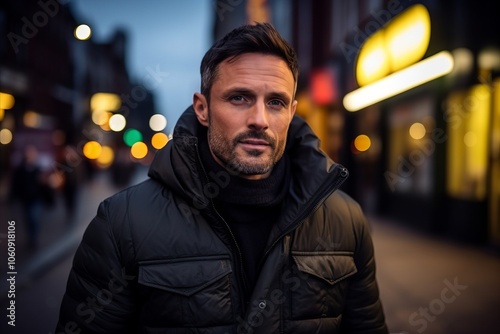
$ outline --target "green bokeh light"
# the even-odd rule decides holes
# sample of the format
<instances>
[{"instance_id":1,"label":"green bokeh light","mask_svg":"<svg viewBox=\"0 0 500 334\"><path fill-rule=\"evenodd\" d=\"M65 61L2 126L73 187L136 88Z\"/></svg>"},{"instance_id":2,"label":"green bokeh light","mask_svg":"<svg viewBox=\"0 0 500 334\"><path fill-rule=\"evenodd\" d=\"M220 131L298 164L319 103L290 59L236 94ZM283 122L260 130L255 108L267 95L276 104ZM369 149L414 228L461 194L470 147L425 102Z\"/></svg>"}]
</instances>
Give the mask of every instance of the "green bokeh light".
<instances>
[{"instance_id":1,"label":"green bokeh light","mask_svg":"<svg viewBox=\"0 0 500 334\"><path fill-rule=\"evenodd\" d=\"M143 140L143 136L141 132L135 129L128 129L124 132L123 139L126 145L127 145L130 147L137 142L141 141Z\"/></svg>"}]
</instances>

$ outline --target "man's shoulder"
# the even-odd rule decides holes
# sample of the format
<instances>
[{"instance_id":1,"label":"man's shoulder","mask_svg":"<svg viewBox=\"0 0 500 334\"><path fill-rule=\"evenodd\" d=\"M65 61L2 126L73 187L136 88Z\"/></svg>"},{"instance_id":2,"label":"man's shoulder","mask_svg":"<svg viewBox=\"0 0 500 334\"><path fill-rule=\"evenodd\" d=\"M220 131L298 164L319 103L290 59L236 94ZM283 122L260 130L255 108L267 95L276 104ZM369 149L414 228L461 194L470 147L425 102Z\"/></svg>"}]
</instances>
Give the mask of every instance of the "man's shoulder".
<instances>
[{"instance_id":1,"label":"man's shoulder","mask_svg":"<svg viewBox=\"0 0 500 334\"><path fill-rule=\"evenodd\" d=\"M358 201L342 190L338 190L331 194L324 203L324 209L337 225L340 225L346 228L355 230L364 229L366 224L366 217L361 206Z\"/></svg>"},{"instance_id":2,"label":"man's shoulder","mask_svg":"<svg viewBox=\"0 0 500 334\"><path fill-rule=\"evenodd\" d=\"M337 211L345 211L346 214L351 214L355 211L360 213L362 210L360 204L352 197L348 194L342 190L338 189L329 196L325 202L325 206L329 209Z\"/></svg>"},{"instance_id":3,"label":"man's shoulder","mask_svg":"<svg viewBox=\"0 0 500 334\"><path fill-rule=\"evenodd\" d=\"M359 238L365 229L366 224L366 220L358 202L345 192L340 190L335 190L323 203L301 227L296 235L296 239L295 248L305 251L312 248L316 251L332 251L355 252Z\"/></svg>"},{"instance_id":4,"label":"man's shoulder","mask_svg":"<svg viewBox=\"0 0 500 334\"><path fill-rule=\"evenodd\" d=\"M103 202L109 205L114 205L133 204L135 200L142 198L146 196L150 196L159 191L160 191L161 185L151 179L148 179L127 187L107 197Z\"/></svg>"},{"instance_id":5,"label":"man's shoulder","mask_svg":"<svg viewBox=\"0 0 500 334\"><path fill-rule=\"evenodd\" d=\"M165 197L164 196L163 186L150 178L137 184L128 187L108 197L101 203L100 210L103 210L109 220L116 223L131 219L137 216L147 217L148 212L150 214L154 213L154 208L158 206L158 203L164 202Z\"/></svg>"}]
</instances>

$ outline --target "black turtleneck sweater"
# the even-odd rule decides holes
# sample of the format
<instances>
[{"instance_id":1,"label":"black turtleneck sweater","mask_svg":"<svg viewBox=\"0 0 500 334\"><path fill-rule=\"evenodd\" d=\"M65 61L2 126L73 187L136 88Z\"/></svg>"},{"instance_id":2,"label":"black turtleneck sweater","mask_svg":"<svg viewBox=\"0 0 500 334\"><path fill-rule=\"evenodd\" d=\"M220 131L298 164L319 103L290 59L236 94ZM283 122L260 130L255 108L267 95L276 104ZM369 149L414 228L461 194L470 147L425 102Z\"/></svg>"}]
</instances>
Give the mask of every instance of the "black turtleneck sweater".
<instances>
[{"instance_id":1,"label":"black turtleneck sweater","mask_svg":"<svg viewBox=\"0 0 500 334\"><path fill-rule=\"evenodd\" d=\"M255 283L259 268L259 263L264 253L270 231L273 226L277 221L281 213L282 203L288 188L288 169L286 158L282 158L274 167L269 177L259 180L249 180L227 172L230 178L227 186L220 188L218 195L214 199L214 204L217 210L229 226L235 238L242 255L244 274L251 290ZM210 151L206 141L201 141L200 146L200 154L208 175L218 175L226 170L216 162Z\"/></svg>"}]
</instances>

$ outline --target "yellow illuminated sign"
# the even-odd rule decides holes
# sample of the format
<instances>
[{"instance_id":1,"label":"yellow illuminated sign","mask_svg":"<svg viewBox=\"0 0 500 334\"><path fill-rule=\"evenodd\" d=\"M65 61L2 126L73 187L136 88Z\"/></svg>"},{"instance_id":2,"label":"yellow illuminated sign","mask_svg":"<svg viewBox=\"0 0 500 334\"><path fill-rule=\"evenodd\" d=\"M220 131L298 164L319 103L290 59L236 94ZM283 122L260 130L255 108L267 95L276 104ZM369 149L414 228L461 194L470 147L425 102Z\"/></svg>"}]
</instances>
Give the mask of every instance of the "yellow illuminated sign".
<instances>
[{"instance_id":1,"label":"yellow illuminated sign","mask_svg":"<svg viewBox=\"0 0 500 334\"><path fill-rule=\"evenodd\" d=\"M387 52L384 46L384 31L382 30L372 35L365 43L359 53L356 65L356 77L359 85L362 86L382 78L390 73L391 69Z\"/></svg>"},{"instance_id":2,"label":"yellow illuminated sign","mask_svg":"<svg viewBox=\"0 0 500 334\"><path fill-rule=\"evenodd\" d=\"M356 111L396 95L450 73L454 67L454 59L450 52L442 51L425 59L421 60L427 51L430 39L430 15L426 8L420 3L409 8L404 12L389 22L387 26L375 33L367 39L361 48L356 63L356 79L361 87L345 95L343 102L344 107L349 111Z\"/></svg>"},{"instance_id":3,"label":"yellow illuminated sign","mask_svg":"<svg viewBox=\"0 0 500 334\"><path fill-rule=\"evenodd\" d=\"M384 28L378 31L368 38L363 45L359 53L356 64L356 78L360 86L366 85L384 77L389 74L404 68L420 60L424 55L427 50L430 39L430 16L425 6L418 4L411 7L396 17Z\"/></svg>"},{"instance_id":4,"label":"yellow illuminated sign","mask_svg":"<svg viewBox=\"0 0 500 334\"><path fill-rule=\"evenodd\" d=\"M446 51L442 51L406 68L397 72L391 74L377 81L357 89L345 95L343 102L345 108L349 111L356 111L401 93L437 78L451 72L453 68L454 62L452 55Z\"/></svg>"}]
</instances>

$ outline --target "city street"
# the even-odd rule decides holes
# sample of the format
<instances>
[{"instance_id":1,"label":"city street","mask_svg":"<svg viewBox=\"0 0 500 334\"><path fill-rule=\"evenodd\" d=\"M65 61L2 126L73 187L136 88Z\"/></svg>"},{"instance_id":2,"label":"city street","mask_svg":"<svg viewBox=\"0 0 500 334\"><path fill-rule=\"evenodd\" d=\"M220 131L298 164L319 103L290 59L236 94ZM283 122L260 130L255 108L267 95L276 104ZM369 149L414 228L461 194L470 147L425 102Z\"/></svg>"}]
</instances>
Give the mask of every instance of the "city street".
<instances>
[{"instance_id":1,"label":"city street","mask_svg":"<svg viewBox=\"0 0 500 334\"><path fill-rule=\"evenodd\" d=\"M377 272L382 300L390 333L468 334L477 333L500 333L500 324L498 313L500 306L500 256L485 248L477 248L461 245L420 234L385 220L372 218L371 223L378 267ZM35 254L25 255L25 262L19 267L16 296L16 327L7 326L8 317L2 316L1 333L34 333L46 334L53 333L74 251L88 222L93 216L100 201L118 189L110 184L106 176L97 177L81 189L75 224L72 228L59 227L59 238ZM5 271L2 269L2 308L6 313ZM145 174L142 170L134 179L134 183L145 178ZM52 212L53 217L63 217L63 212ZM5 259L1 259L3 268ZM44 238L51 238L49 233Z\"/></svg>"},{"instance_id":2,"label":"city street","mask_svg":"<svg viewBox=\"0 0 500 334\"><path fill-rule=\"evenodd\" d=\"M185 194L174 193L152 186L110 206L114 220L133 221L131 231L96 227L104 233L89 234L88 253L99 261L118 250L123 268L135 270L137 286L162 287L176 303L170 311L153 290L151 304L172 318L141 319L155 334L173 322L198 328L220 324L215 318L195 320L218 299L204 296L217 295L231 309L240 298L243 304L259 272L259 249L265 251L266 227L286 234L286 218L307 213L331 181L336 183L364 209L373 239L379 292L390 334L500 334L500 45L497 9L493 1L230 0L182 1L17 0L0 2L0 185L0 334L62 334L54 332L76 251L102 200L146 179L154 158L166 183ZM358 304L352 287L333 309L326 296L308 300L307 291L283 293L277 284L290 284L283 279L268 285L258 280L253 296L274 296L273 289L283 294L287 307L268 307L267 300L258 300L258 317L269 312L269 323L286 314L295 324L281 324L281 334L319 322L317 334L342 323L331 315L347 318L351 308L362 310L367 317L374 317L371 308ZM352 244L358 248L366 234L341 228L331 237L326 222L358 219L347 203L342 209L319 208L314 233L342 241L342 260L331 258L333 271L307 267L289 254L293 273L306 272L310 291L331 292L317 281L323 278L331 284L358 277L345 253ZM221 262L219 275L208 277L203 265L193 265L200 273L180 275L185 261L220 246L200 218L184 225L185 212L199 214L206 201L199 199L200 190L209 197L220 196L210 203L232 227L230 237L241 247L233 247L231 256L241 259L234 269ZM107 280L108 290L99 285L94 298L76 294L69 310L81 316L120 299L112 284L117 279L127 287L126 279L120 276ZM347 169L335 180L324 176L324 154ZM88 292L90 281L103 282L86 262L75 270L92 278L77 282ZM229 177L219 173L217 162L230 167L231 182L238 175L259 181L238 180L222 191ZM111 234L121 241L106 248L95 246ZM223 277L232 288L229 298L218 290ZM65 334L85 334L69 320ZM134 290L134 298L148 298L150 290ZM214 291L182 289L172 277L190 286ZM205 175L208 182L202 185L191 182ZM316 245L304 241L304 253ZM362 289L365 297L373 296L373 289ZM170 140L172 147L155 156ZM118 276L109 260L109 275ZM181 207L187 195L190 208ZM276 266L276 274L290 270ZM293 236L288 244L301 244Z\"/></svg>"}]
</instances>

